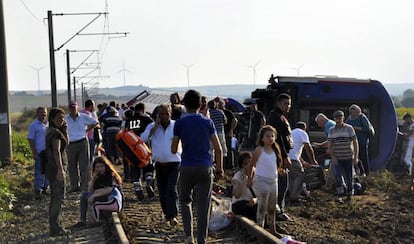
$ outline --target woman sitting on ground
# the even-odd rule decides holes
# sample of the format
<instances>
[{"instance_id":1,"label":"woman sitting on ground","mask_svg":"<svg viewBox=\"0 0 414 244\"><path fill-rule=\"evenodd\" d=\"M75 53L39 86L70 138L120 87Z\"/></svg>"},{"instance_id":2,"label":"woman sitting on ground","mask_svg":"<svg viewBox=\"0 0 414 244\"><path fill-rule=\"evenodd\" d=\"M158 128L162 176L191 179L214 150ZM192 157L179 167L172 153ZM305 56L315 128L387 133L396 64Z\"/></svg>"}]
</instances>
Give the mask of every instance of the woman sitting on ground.
<instances>
[{"instance_id":1,"label":"woman sitting on ground","mask_svg":"<svg viewBox=\"0 0 414 244\"><path fill-rule=\"evenodd\" d=\"M120 176L117 172L113 167L111 162L105 157L97 157L94 161L92 167L92 177L89 183L89 190L90 195L88 199L88 203L91 207L94 219L95 220L91 222L99 222L100 211L120 212L122 208L122 180Z\"/></svg>"},{"instance_id":2,"label":"woman sitting on ground","mask_svg":"<svg viewBox=\"0 0 414 244\"><path fill-rule=\"evenodd\" d=\"M250 163L251 155L250 153L243 153L238 160L238 164L240 169L234 176L232 180L233 191L232 206L232 210L235 214L244 216L256 222L257 203L257 199L252 188L247 187L246 182L247 184L248 174L247 170Z\"/></svg>"}]
</instances>

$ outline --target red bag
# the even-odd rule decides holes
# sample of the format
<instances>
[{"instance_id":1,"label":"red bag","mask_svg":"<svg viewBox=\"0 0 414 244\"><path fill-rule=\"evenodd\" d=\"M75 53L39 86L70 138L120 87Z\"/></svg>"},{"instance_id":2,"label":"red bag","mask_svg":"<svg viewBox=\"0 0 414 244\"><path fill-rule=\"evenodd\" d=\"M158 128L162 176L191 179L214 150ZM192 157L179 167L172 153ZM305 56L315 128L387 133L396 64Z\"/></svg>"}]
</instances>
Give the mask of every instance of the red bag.
<instances>
[{"instance_id":1,"label":"red bag","mask_svg":"<svg viewBox=\"0 0 414 244\"><path fill-rule=\"evenodd\" d=\"M133 130L122 130L116 135L117 147L123 154L124 159L131 165L136 165L141 168L142 168L149 164L151 157L152 153L150 149L142 140L139 136L135 134Z\"/></svg>"}]
</instances>

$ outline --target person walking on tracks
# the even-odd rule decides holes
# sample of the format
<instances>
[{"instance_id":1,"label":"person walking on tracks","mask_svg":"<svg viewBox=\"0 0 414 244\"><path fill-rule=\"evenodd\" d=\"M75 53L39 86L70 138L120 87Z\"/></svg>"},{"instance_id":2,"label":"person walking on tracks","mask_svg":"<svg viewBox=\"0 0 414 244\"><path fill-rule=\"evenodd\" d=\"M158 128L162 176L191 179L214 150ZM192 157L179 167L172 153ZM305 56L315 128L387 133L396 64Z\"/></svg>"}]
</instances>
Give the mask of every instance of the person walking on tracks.
<instances>
[{"instance_id":1,"label":"person walking on tracks","mask_svg":"<svg viewBox=\"0 0 414 244\"><path fill-rule=\"evenodd\" d=\"M49 127L46 134L46 154L48 160L46 166L46 174L50 183L50 190L49 219L50 236L56 236L67 235L69 232L62 227L60 218L65 189L65 181L66 175L64 163L66 148L68 142L67 125L65 119L65 112L59 108L52 108L48 116Z\"/></svg>"},{"instance_id":2,"label":"person walking on tracks","mask_svg":"<svg viewBox=\"0 0 414 244\"><path fill-rule=\"evenodd\" d=\"M161 207L166 219L172 227L178 224L177 218L178 212L178 195L177 188L178 172L181 159L181 147L175 154L171 153L171 143L173 136L173 131L175 124L175 120L170 119L172 114L171 107L167 104L161 104L158 109L158 112L155 121L148 125L145 130L140 136L144 142L151 141L152 157L155 165L157 185L159 193Z\"/></svg>"},{"instance_id":3,"label":"person walking on tracks","mask_svg":"<svg viewBox=\"0 0 414 244\"><path fill-rule=\"evenodd\" d=\"M203 116L199 111L201 104L201 94L197 91L193 90L189 90L185 93L184 100L184 104L188 113L187 115L176 121L174 129L174 135L171 147L171 153L177 154L180 141L183 149L181 166L179 172L178 188L179 192L179 199L185 235L186 235L185 243L194 243L193 230L192 195L195 188L197 188L196 193L197 219L197 243L200 244L206 243L208 232L209 215L211 203L211 196L213 176L212 158L210 152L210 141L215 149L216 167L216 174L221 177L223 176L223 167L222 163L223 159L221 146L212 120Z\"/></svg>"},{"instance_id":4,"label":"person walking on tracks","mask_svg":"<svg viewBox=\"0 0 414 244\"><path fill-rule=\"evenodd\" d=\"M42 194L46 194L49 184L48 180L44 173L45 153L45 137L48 126L47 115L47 108L43 107L39 107L36 110L37 119L31 123L28 130L28 134L27 138L32 152L32 156L35 161L34 170L35 168L34 177L35 199L40 199Z\"/></svg>"}]
</instances>

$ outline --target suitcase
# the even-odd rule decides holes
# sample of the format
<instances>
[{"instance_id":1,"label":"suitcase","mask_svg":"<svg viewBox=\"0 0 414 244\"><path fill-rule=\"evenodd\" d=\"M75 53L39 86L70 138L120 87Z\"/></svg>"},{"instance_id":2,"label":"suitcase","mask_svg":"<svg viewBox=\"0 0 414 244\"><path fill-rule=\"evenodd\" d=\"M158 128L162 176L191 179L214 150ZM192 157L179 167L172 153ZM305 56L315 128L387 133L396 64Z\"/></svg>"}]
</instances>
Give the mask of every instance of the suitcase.
<instances>
[{"instance_id":1,"label":"suitcase","mask_svg":"<svg viewBox=\"0 0 414 244\"><path fill-rule=\"evenodd\" d=\"M130 164L142 168L148 165L151 159L151 155L152 155L151 151L147 145L143 142L139 136L135 134L133 130L121 130L116 136L116 142L117 147L123 154L124 159Z\"/></svg>"},{"instance_id":2,"label":"suitcase","mask_svg":"<svg viewBox=\"0 0 414 244\"><path fill-rule=\"evenodd\" d=\"M325 185L325 176L323 170L318 166L313 166L309 168L305 168L305 178L304 180L307 186L307 189L310 190L318 189Z\"/></svg>"}]
</instances>

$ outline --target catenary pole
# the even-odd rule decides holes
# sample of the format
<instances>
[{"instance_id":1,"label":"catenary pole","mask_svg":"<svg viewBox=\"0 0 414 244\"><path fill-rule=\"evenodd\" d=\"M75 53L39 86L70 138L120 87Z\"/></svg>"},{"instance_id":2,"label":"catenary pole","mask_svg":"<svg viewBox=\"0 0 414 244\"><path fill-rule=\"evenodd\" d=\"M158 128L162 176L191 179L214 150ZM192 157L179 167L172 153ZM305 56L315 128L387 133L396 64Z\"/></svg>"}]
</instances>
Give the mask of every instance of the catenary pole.
<instances>
[{"instance_id":1,"label":"catenary pole","mask_svg":"<svg viewBox=\"0 0 414 244\"><path fill-rule=\"evenodd\" d=\"M4 1L0 0L0 134L2 138L0 141L0 166L9 164L12 158L11 137L11 129L9 109L9 97L7 67L6 43L5 36L4 16L3 9L3 2Z\"/></svg>"},{"instance_id":2,"label":"catenary pole","mask_svg":"<svg viewBox=\"0 0 414 244\"><path fill-rule=\"evenodd\" d=\"M48 10L47 12L48 20L48 24L49 44L49 50L50 64L51 84L51 91L52 107L57 107L57 99L56 80L55 59L54 39L53 30L52 11Z\"/></svg>"},{"instance_id":3,"label":"catenary pole","mask_svg":"<svg viewBox=\"0 0 414 244\"><path fill-rule=\"evenodd\" d=\"M68 104L70 103L71 99L71 79L70 62L70 52L67 48L66 50L66 57L67 73L67 88L68 100Z\"/></svg>"}]
</instances>

